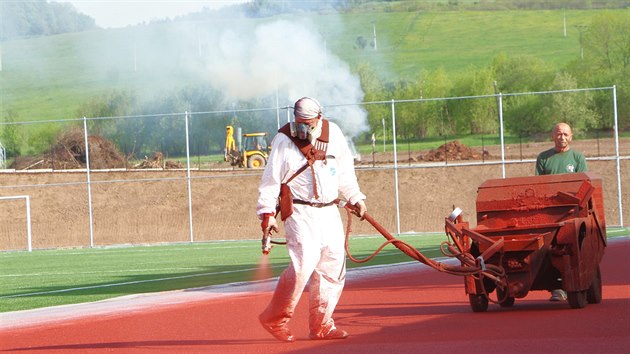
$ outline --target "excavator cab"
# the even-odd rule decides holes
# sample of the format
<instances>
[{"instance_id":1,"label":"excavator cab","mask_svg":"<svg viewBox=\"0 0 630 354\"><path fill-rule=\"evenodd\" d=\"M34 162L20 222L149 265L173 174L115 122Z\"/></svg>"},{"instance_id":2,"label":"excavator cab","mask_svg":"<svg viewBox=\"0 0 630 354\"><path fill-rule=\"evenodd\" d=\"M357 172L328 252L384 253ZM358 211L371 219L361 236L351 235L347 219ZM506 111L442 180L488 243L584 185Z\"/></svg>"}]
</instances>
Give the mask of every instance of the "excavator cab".
<instances>
[{"instance_id":1,"label":"excavator cab","mask_svg":"<svg viewBox=\"0 0 630 354\"><path fill-rule=\"evenodd\" d=\"M261 168L265 167L269 154L270 150L267 133L251 133L247 134L243 134L244 140L244 151L243 149L244 158L243 165L247 165L248 168Z\"/></svg>"},{"instance_id":2,"label":"excavator cab","mask_svg":"<svg viewBox=\"0 0 630 354\"><path fill-rule=\"evenodd\" d=\"M231 163L232 166L246 167L255 169L265 167L266 165L270 150L270 145L268 140L268 136L267 132L247 133L241 135L240 128L236 128L237 132L236 134L234 126L226 126L226 138L224 160Z\"/></svg>"}]
</instances>

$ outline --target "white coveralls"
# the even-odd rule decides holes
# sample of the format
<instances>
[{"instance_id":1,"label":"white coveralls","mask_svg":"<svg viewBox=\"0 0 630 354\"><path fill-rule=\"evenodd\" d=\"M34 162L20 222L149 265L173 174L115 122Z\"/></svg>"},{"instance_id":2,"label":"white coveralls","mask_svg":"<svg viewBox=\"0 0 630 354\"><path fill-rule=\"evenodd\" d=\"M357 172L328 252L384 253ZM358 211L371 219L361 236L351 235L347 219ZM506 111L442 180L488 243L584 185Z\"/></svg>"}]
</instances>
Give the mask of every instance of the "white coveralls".
<instances>
[{"instance_id":1,"label":"white coveralls","mask_svg":"<svg viewBox=\"0 0 630 354\"><path fill-rule=\"evenodd\" d=\"M332 315L340 297L345 283L345 239L343 225L338 208L334 205L321 208L294 203L294 213L284 222L286 234L287 247L291 261L289 265L282 273L270 303L260 317L270 323L281 324L289 321L307 283L309 284L309 328L312 335L324 334L334 328ZM314 199L313 179L310 166L289 183L294 199L327 204L340 196L353 204L366 198L361 192L355 175L353 158L343 134L337 125L330 121L329 140L325 161L317 160L314 164L319 199ZM287 180L308 161L289 137L279 132L273 139L271 153L259 187L257 210L258 215L275 212L277 199L280 191L280 184Z\"/></svg>"}]
</instances>

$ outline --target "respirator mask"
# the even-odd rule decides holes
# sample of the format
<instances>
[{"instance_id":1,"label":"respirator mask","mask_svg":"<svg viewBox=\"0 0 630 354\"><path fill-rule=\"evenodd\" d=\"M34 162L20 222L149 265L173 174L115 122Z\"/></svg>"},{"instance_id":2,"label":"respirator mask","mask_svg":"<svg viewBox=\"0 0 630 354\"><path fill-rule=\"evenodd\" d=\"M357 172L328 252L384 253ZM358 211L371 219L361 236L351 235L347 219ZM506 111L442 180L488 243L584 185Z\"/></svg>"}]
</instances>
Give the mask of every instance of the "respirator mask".
<instances>
[{"instance_id":1,"label":"respirator mask","mask_svg":"<svg viewBox=\"0 0 630 354\"><path fill-rule=\"evenodd\" d=\"M322 122L318 119L315 125L313 126L306 123L302 123L294 121L290 123L291 133L292 137L296 137L301 140L307 140L312 142L316 139L320 137L322 133Z\"/></svg>"},{"instance_id":2,"label":"respirator mask","mask_svg":"<svg viewBox=\"0 0 630 354\"><path fill-rule=\"evenodd\" d=\"M296 137L301 140L310 140L311 133L313 132L314 128L309 125L310 124L304 123L300 123L293 121L295 122L291 122L291 132L293 137Z\"/></svg>"},{"instance_id":3,"label":"respirator mask","mask_svg":"<svg viewBox=\"0 0 630 354\"><path fill-rule=\"evenodd\" d=\"M321 128L320 119L322 111L321 106L317 100L309 97L303 97L297 101L294 106L294 117L298 117L304 120L309 120L311 123L313 119L317 119L317 124L313 125L307 123L294 121L290 123L291 133L292 136L302 140L312 140L317 138L321 133Z\"/></svg>"}]
</instances>

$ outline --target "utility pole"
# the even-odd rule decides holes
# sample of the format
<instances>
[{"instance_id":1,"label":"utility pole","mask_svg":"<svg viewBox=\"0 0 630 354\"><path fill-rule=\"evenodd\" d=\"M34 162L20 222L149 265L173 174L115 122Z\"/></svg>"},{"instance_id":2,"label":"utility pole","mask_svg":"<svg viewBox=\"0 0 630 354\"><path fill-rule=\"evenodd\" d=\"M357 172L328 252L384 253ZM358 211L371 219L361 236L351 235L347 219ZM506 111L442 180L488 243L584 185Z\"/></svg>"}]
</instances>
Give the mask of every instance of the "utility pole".
<instances>
[{"instance_id":1,"label":"utility pole","mask_svg":"<svg viewBox=\"0 0 630 354\"><path fill-rule=\"evenodd\" d=\"M563 37L565 38L567 37L566 20L566 12L563 12Z\"/></svg>"},{"instance_id":2,"label":"utility pole","mask_svg":"<svg viewBox=\"0 0 630 354\"><path fill-rule=\"evenodd\" d=\"M585 25L577 25L575 26L579 32L579 36L580 52L580 59L583 60L584 56L583 39L583 35L584 31L589 27Z\"/></svg>"},{"instance_id":3,"label":"utility pole","mask_svg":"<svg viewBox=\"0 0 630 354\"><path fill-rule=\"evenodd\" d=\"M377 42L376 31L375 22L373 22L373 36L374 50L377 51Z\"/></svg>"}]
</instances>

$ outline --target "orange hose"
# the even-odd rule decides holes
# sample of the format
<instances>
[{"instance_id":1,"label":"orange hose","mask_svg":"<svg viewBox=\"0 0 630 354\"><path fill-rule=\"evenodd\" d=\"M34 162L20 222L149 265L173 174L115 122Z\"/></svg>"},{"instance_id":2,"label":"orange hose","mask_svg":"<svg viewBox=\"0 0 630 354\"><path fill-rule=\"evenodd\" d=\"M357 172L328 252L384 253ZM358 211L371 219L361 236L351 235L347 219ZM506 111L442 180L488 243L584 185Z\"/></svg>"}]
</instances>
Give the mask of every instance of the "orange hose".
<instances>
[{"instance_id":1,"label":"orange hose","mask_svg":"<svg viewBox=\"0 0 630 354\"><path fill-rule=\"evenodd\" d=\"M486 265L485 271L475 263L475 258L468 253L459 252L457 248L445 241L441 247L442 251L445 255L459 259L462 264L461 266L454 266L435 261L425 256L419 251L407 243L396 238L392 235L370 215L367 212L360 218L367 221L382 235L387 239L373 254L363 259L357 259L353 257L349 249L349 237L351 230L351 214L359 216L357 208L347 202L344 206L348 214L348 223L346 231L346 240L345 245L348 256L353 262L360 263L366 262L374 258L386 245L391 244L410 257L441 272L463 276L469 275L484 276L489 277L497 283L505 276L504 268L490 264ZM451 255L447 255L443 250L445 244Z\"/></svg>"}]
</instances>

